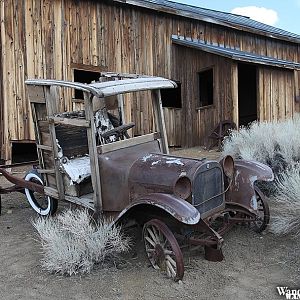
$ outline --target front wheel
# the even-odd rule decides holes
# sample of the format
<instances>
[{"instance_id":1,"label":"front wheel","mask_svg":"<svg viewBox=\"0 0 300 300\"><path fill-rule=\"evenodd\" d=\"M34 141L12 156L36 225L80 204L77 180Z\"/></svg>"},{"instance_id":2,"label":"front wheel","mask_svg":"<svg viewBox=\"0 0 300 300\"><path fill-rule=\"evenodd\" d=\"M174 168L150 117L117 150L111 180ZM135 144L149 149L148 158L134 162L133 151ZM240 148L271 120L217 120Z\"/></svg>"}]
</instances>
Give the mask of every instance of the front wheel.
<instances>
[{"instance_id":1,"label":"front wheel","mask_svg":"<svg viewBox=\"0 0 300 300\"><path fill-rule=\"evenodd\" d=\"M25 192L27 199L31 206L39 215L44 216L52 215L56 212L57 208L57 200L48 196L37 193L26 188L25 187ZM27 181L33 182L42 185L44 185L41 175L35 170L33 169L26 174L25 179Z\"/></svg>"},{"instance_id":2,"label":"front wheel","mask_svg":"<svg viewBox=\"0 0 300 300\"><path fill-rule=\"evenodd\" d=\"M166 273L167 277L171 278L175 281L178 281L182 279L184 274L184 269L183 256L180 248L176 239L173 234L167 226L161 221L156 219L152 219L144 225L143 232L143 236L145 247L146 252L149 260L151 264L154 268Z\"/></svg>"},{"instance_id":3,"label":"front wheel","mask_svg":"<svg viewBox=\"0 0 300 300\"><path fill-rule=\"evenodd\" d=\"M269 205L264 195L261 190L257 187L255 185L255 192L257 203L257 219L252 223L252 227L255 232L260 233L266 229L269 223L270 219Z\"/></svg>"}]
</instances>

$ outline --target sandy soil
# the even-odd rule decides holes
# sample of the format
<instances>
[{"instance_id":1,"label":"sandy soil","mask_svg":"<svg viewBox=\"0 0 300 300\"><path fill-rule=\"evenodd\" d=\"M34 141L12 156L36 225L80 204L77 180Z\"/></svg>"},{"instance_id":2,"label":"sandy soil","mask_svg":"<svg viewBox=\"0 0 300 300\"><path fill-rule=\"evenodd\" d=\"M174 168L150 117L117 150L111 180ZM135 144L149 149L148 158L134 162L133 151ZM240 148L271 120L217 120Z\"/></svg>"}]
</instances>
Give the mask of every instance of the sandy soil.
<instances>
[{"instance_id":1,"label":"sandy soil","mask_svg":"<svg viewBox=\"0 0 300 300\"><path fill-rule=\"evenodd\" d=\"M204 259L202 250L195 253L184 252L185 262L185 276L182 283L175 283L150 267L144 253L140 234L136 233L136 244L132 250L123 260L122 264L100 266L87 276L64 277L46 273L40 268L41 249L35 232L30 222L36 215L31 209L23 195L16 193L2 196L2 214L0 218L0 266L0 299L81 299L219 299L286 299L277 293L276 286L300 287L299 274L300 242L288 237L279 238L268 232L262 235L254 233L245 227L236 227L225 236L225 244L223 248L225 260L217 263L209 262ZM210 154L201 149L194 148L188 151L176 152L184 155L198 157L200 152L206 157ZM5 181L0 176L0 185ZM59 209L64 209L67 205L62 205ZM18 170L20 177L23 170Z\"/></svg>"}]
</instances>

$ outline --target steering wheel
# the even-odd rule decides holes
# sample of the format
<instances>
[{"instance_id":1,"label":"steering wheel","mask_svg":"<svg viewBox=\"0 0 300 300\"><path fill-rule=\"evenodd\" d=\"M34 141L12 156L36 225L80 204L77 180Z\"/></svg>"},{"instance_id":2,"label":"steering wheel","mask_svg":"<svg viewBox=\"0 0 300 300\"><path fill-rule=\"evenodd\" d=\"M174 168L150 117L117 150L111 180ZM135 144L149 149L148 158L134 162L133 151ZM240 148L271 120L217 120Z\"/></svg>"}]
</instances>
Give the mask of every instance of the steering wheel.
<instances>
[{"instance_id":1,"label":"steering wheel","mask_svg":"<svg viewBox=\"0 0 300 300\"><path fill-rule=\"evenodd\" d=\"M127 131L135 126L135 123L131 122L131 123L121 125L121 126L116 127L101 134L102 138L104 138L105 141L111 136L115 135L118 141L120 138L123 139L125 135L126 138L129 138Z\"/></svg>"}]
</instances>

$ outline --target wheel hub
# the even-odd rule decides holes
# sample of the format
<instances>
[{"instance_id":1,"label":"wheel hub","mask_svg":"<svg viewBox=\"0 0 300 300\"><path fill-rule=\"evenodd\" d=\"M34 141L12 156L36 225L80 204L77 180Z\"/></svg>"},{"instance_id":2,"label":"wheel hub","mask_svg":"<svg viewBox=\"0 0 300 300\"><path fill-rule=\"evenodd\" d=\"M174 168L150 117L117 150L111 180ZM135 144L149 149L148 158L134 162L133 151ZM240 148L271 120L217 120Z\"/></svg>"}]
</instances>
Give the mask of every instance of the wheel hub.
<instances>
[{"instance_id":1,"label":"wheel hub","mask_svg":"<svg viewBox=\"0 0 300 300\"><path fill-rule=\"evenodd\" d=\"M163 247L159 244L156 244L154 252L153 257L155 261L158 265L162 263L163 260L165 255L164 256L164 251Z\"/></svg>"}]
</instances>

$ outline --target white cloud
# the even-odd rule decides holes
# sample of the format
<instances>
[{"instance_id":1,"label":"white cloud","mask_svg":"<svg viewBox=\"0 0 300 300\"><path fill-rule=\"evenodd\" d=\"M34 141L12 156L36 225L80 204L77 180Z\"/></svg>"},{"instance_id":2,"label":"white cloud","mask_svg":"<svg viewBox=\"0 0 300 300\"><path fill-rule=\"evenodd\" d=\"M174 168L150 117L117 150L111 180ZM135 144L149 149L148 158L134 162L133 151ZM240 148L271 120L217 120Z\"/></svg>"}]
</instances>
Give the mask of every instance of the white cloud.
<instances>
[{"instance_id":1,"label":"white cloud","mask_svg":"<svg viewBox=\"0 0 300 300\"><path fill-rule=\"evenodd\" d=\"M250 17L251 19L270 25L275 25L278 21L278 15L276 11L272 9L268 9L263 7L249 6L245 7L239 7L235 8L230 12L232 13Z\"/></svg>"}]
</instances>

